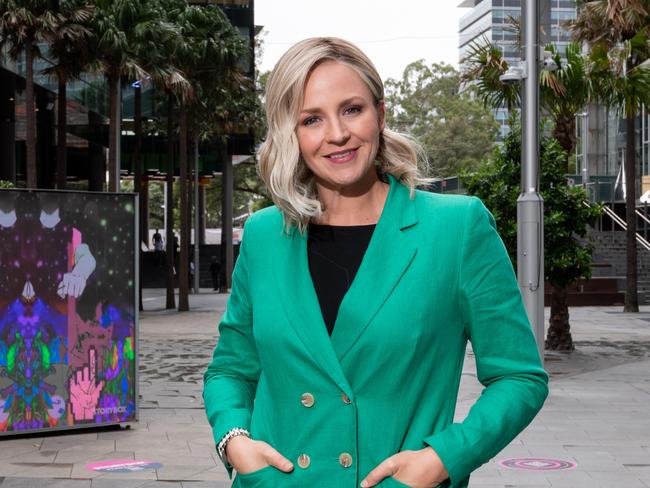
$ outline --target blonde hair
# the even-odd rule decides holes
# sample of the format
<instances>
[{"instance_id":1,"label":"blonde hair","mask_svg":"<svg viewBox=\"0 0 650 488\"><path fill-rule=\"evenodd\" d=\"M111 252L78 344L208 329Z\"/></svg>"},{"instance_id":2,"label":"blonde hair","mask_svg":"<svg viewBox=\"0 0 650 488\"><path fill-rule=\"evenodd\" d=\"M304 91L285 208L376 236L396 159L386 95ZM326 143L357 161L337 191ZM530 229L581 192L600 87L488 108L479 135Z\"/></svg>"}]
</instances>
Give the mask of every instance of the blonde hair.
<instances>
[{"instance_id":1,"label":"blonde hair","mask_svg":"<svg viewBox=\"0 0 650 488\"><path fill-rule=\"evenodd\" d=\"M313 175L301 158L296 131L299 113L303 103L303 93L307 78L316 66L328 59L346 64L356 71L369 88L377 105L384 99L384 90L381 78L370 60L359 48L347 41L331 37L308 38L292 46L280 59L268 79L266 93L266 115L268 126L266 139L259 151L258 169L261 177L268 189L275 204L282 212L287 229L295 225L303 232L311 218L320 216L322 209L316 193ZM376 160L378 175L390 174L413 191L416 184L422 181L418 168L418 161L424 162L426 158L420 146L409 136L385 128L381 133Z\"/></svg>"}]
</instances>

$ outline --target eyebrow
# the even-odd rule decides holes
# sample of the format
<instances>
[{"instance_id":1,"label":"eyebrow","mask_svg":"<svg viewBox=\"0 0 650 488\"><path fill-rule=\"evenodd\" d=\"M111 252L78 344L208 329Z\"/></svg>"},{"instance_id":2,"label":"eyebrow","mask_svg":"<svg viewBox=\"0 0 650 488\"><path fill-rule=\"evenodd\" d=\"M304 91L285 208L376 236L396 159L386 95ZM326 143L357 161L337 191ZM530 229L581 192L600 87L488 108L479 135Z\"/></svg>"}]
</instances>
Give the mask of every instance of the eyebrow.
<instances>
[{"instance_id":1,"label":"eyebrow","mask_svg":"<svg viewBox=\"0 0 650 488\"><path fill-rule=\"evenodd\" d=\"M339 107L341 107L347 105L356 101L362 101L366 104L366 100L363 97L359 96L354 96L349 98L342 101L339 105ZM310 114L322 112L320 108L314 107L316 108L306 108L301 110L300 113L303 114Z\"/></svg>"}]
</instances>

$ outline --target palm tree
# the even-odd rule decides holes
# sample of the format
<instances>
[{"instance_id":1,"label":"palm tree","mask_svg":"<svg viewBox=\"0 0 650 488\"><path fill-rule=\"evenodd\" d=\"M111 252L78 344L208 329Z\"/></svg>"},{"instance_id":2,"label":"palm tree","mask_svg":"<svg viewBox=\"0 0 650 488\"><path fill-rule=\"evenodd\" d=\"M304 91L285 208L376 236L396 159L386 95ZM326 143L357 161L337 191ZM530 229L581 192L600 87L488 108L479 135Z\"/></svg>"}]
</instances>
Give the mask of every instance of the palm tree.
<instances>
[{"instance_id":1,"label":"palm tree","mask_svg":"<svg viewBox=\"0 0 650 488\"><path fill-rule=\"evenodd\" d=\"M182 74L171 62L171 55L175 48L175 44L180 41L180 32L176 25L167 21L166 4L153 0L150 7L156 11L155 15L159 20L159 26L155 29L145 31L133 39L133 48L139 64L146 73L146 78L152 81L154 86L163 88L169 87L181 93L188 88L189 84ZM137 80L134 84L134 128L135 140L134 163L134 187L136 192L140 193L143 184L142 177L143 173L141 152L143 131L142 118L142 80Z\"/></svg>"},{"instance_id":2,"label":"palm tree","mask_svg":"<svg viewBox=\"0 0 650 488\"><path fill-rule=\"evenodd\" d=\"M224 85L218 81L225 79L229 79L239 58L245 53L245 43L218 7L210 5L201 7L195 6L184 6L174 11L174 21L179 25L182 40L177 47L173 62L185 75L191 84L193 89L184 91L179 98L180 110L179 121L180 209L181 226L179 277L179 311L189 310L189 244L190 230L187 180L188 176L188 167L187 163L189 124L203 109L215 106L215 96Z\"/></svg>"},{"instance_id":3,"label":"palm tree","mask_svg":"<svg viewBox=\"0 0 650 488\"><path fill-rule=\"evenodd\" d=\"M109 179L109 191L119 190L119 175L117 171L118 131L121 122L120 111L120 86L123 75L134 81L142 79L147 75L137 51L142 43L146 43L151 34L161 29L161 11L153 0L141 0L136 2L129 0L96 0L96 13L93 24L97 41L94 47L96 57L107 80L109 91L110 116L109 121L109 155L108 159Z\"/></svg>"},{"instance_id":4,"label":"palm tree","mask_svg":"<svg viewBox=\"0 0 650 488\"><path fill-rule=\"evenodd\" d=\"M648 61L650 54L650 0L598 0L583 3L576 20L570 24L576 40L586 42L590 48L590 64L591 76L594 81L594 88L607 106L613 108L626 119L626 145L624 165L626 181L626 221L627 227L625 312L638 312L636 228L636 151L635 120L642 104L650 105L650 68Z\"/></svg>"},{"instance_id":5,"label":"palm tree","mask_svg":"<svg viewBox=\"0 0 650 488\"><path fill-rule=\"evenodd\" d=\"M587 70L585 57L582 55L580 47L577 43L569 43L566 48L564 58L554 45L546 46L546 51L550 56L555 68L545 68L540 71L540 96L543 109L550 114L554 122L553 135L567 154L565 170L568 173L568 156L576 150L576 117L595 97L592 86L592 81Z\"/></svg>"},{"instance_id":6,"label":"palm tree","mask_svg":"<svg viewBox=\"0 0 650 488\"><path fill-rule=\"evenodd\" d=\"M26 113L26 164L27 188L37 188L36 141L36 126L34 88L34 59L40 57L41 53L38 42L51 36L57 29L57 18L50 9L50 2L43 0L0 0L0 50L7 47L9 56L15 61L25 52L26 76L26 87L25 91Z\"/></svg>"},{"instance_id":7,"label":"palm tree","mask_svg":"<svg viewBox=\"0 0 650 488\"><path fill-rule=\"evenodd\" d=\"M564 159L565 174L568 170L568 158L575 150L576 145L575 130L576 115L593 99L593 91L579 44L573 43L567 46L564 60L556 48L552 45L545 47L554 62L555 66L540 70L540 105L553 119L553 135L564 151L560 153ZM505 84L500 81L500 76L508 70L508 63L502 58L499 48L487 42L472 44L470 52L465 60L466 66L463 77L464 81L473 84L486 105L496 108L506 105L509 109L519 105L519 87ZM549 350L570 350L574 349L570 328L568 302L566 273L559 267L555 266L559 271L558 275L549 274L548 279L551 285L551 310L545 347Z\"/></svg>"},{"instance_id":8,"label":"palm tree","mask_svg":"<svg viewBox=\"0 0 650 488\"><path fill-rule=\"evenodd\" d=\"M57 105L57 176L56 187L60 189L66 189L67 161L67 81L79 77L87 68L91 55L88 49L90 38L92 34L88 27L94 11L93 7L80 0L60 0L55 12L58 26L52 37L49 47L49 55L53 64L42 73L55 76L58 84Z\"/></svg>"},{"instance_id":9,"label":"palm tree","mask_svg":"<svg viewBox=\"0 0 650 488\"><path fill-rule=\"evenodd\" d=\"M499 47L491 43L486 37L479 41L475 41L470 44L467 55L461 60L462 70L462 81L475 87L476 92L486 107L497 108L504 107L510 112L520 106L521 99L519 86L503 82L500 78L508 69L508 63L503 57L502 52Z\"/></svg>"}]
</instances>

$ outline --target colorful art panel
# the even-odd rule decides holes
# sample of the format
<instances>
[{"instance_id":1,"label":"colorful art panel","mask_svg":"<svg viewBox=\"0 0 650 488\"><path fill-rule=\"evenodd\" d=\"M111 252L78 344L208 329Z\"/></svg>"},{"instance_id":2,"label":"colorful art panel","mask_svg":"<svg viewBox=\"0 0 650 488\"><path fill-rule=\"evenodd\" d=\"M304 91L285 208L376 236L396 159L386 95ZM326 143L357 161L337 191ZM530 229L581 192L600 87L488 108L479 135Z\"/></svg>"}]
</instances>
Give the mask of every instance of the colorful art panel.
<instances>
[{"instance_id":1,"label":"colorful art panel","mask_svg":"<svg viewBox=\"0 0 650 488\"><path fill-rule=\"evenodd\" d=\"M133 421L137 418L136 391L136 214L136 195L74 192L0 190L0 435Z\"/></svg>"}]
</instances>

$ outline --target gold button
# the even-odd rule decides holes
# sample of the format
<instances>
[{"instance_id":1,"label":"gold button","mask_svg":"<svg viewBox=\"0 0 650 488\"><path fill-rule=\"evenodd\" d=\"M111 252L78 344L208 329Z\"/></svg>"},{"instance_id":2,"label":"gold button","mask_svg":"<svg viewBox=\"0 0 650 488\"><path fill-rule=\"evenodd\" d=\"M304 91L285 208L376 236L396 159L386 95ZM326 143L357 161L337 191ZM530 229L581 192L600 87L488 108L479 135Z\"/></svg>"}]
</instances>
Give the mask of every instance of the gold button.
<instances>
[{"instance_id":1,"label":"gold button","mask_svg":"<svg viewBox=\"0 0 650 488\"><path fill-rule=\"evenodd\" d=\"M339 459L340 464L345 468L347 468L351 466L353 462L352 456L348 453L344 452L340 454Z\"/></svg>"},{"instance_id":2,"label":"gold button","mask_svg":"<svg viewBox=\"0 0 650 488\"><path fill-rule=\"evenodd\" d=\"M301 454L298 458L298 464L300 468L305 469L309 467L310 463L310 457L306 454Z\"/></svg>"},{"instance_id":3,"label":"gold button","mask_svg":"<svg viewBox=\"0 0 650 488\"><path fill-rule=\"evenodd\" d=\"M344 393L341 396L342 401L346 404L350 404L351 402L350 398Z\"/></svg>"},{"instance_id":4,"label":"gold button","mask_svg":"<svg viewBox=\"0 0 650 488\"><path fill-rule=\"evenodd\" d=\"M301 401L302 405L308 408L312 407L314 405L315 401L314 396L310 393L303 393L301 397Z\"/></svg>"}]
</instances>

